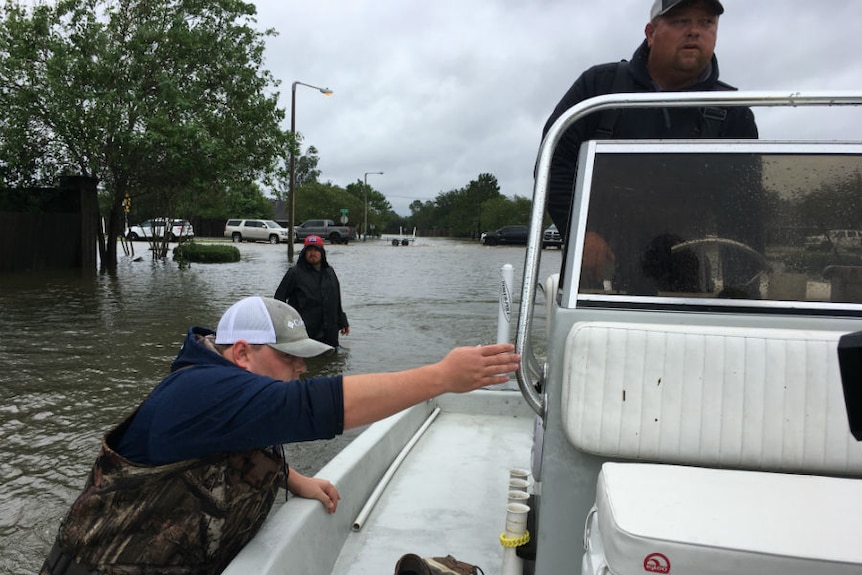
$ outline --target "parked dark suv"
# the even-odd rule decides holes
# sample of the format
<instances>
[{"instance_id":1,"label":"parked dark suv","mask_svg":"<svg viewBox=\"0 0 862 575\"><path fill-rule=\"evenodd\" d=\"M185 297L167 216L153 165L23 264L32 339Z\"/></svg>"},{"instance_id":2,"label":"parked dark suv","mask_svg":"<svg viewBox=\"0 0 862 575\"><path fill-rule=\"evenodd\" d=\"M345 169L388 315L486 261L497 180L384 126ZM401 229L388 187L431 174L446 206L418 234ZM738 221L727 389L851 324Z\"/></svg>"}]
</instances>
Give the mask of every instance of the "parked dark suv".
<instances>
[{"instance_id":1,"label":"parked dark suv","mask_svg":"<svg viewBox=\"0 0 862 575\"><path fill-rule=\"evenodd\" d=\"M495 231L486 233L482 239L483 244L491 246L496 245L526 245L528 236L528 227L521 225L513 225L509 226L505 226Z\"/></svg>"}]
</instances>

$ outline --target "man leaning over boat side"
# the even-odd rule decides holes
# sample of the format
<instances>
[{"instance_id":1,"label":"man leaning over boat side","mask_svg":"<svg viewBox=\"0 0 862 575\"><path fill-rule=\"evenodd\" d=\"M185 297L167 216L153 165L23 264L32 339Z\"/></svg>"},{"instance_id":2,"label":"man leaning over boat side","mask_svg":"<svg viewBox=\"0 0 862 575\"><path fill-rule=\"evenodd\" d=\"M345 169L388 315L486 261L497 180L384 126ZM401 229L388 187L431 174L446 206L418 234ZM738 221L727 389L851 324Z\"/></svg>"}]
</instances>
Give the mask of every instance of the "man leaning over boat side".
<instances>
[{"instance_id":1,"label":"man leaning over boat side","mask_svg":"<svg viewBox=\"0 0 862 575\"><path fill-rule=\"evenodd\" d=\"M332 347L309 338L299 313L285 303L271 298L248 297L232 305L221 318L216 331L192 326L168 375L127 419L106 435L86 485L61 524L54 546L41 570L41 574L90 574L129 575L149 573L200 574L221 572L261 527L281 486L302 497L318 499L330 513L335 513L339 498L337 488L325 479L306 477L287 467L281 448L282 443L331 438L347 429L371 423L446 392L460 393L505 382L520 360L510 344L454 348L440 362L400 372L297 379L306 368L304 359L332 351Z\"/></svg>"},{"instance_id":2,"label":"man leaning over boat side","mask_svg":"<svg viewBox=\"0 0 862 575\"><path fill-rule=\"evenodd\" d=\"M543 137L558 118L569 109L584 100L604 94L673 91L711 91L736 89L719 80L718 62L714 52L717 36L719 16L725 11L719 0L654 0L645 29L645 38L630 60L596 65L583 72L560 100L544 126ZM708 108L642 108L616 109L590 115L574 123L562 136L552 158L549 177L548 212L565 241L569 233L569 222L580 142L595 139L736 138L757 139L758 132L752 111L746 107ZM584 271L593 275L603 273L600 269ZM602 258L591 258L605 267L606 261Z\"/></svg>"}]
</instances>

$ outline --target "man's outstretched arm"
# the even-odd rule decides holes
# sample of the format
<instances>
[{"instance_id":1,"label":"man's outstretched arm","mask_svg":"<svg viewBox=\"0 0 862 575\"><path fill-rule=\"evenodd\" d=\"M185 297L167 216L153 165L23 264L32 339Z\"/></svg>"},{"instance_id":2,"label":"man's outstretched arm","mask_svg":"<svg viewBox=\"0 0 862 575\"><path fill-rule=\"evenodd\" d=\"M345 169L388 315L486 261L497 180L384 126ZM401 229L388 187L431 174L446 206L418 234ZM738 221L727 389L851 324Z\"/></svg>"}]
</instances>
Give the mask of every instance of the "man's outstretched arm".
<instances>
[{"instance_id":1,"label":"man's outstretched arm","mask_svg":"<svg viewBox=\"0 0 862 575\"><path fill-rule=\"evenodd\" d=\"M461 393L508 381L509 375L519 367L520 355L513 353L515 347L511 344L496 344L492 345L455 348L440 361L434 364L398 372L343 376L344 428L348 429L377 421L426 400L448 392Z\"/></svg>"}]
</instances>

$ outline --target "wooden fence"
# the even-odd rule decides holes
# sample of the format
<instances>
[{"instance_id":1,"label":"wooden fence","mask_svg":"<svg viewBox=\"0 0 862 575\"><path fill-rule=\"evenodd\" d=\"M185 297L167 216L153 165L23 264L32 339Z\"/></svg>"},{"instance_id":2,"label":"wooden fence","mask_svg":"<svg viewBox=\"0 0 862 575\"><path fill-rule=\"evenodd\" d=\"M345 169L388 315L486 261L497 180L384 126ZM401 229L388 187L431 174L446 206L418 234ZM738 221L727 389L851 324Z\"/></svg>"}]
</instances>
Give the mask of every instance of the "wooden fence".
<instances>
[{"instance_id":1,"label":"wooden fence","mask_svg":"<svg viewBox=\"0 0 862 575\"><path fill-rule=\"evenodd\" d=\"M80 269L88 273L96 271L96 237L98 216L95 178L77 177L61 177L60 187L0 190L0 273L35 271Z\"/></svg>"}]
</instances>

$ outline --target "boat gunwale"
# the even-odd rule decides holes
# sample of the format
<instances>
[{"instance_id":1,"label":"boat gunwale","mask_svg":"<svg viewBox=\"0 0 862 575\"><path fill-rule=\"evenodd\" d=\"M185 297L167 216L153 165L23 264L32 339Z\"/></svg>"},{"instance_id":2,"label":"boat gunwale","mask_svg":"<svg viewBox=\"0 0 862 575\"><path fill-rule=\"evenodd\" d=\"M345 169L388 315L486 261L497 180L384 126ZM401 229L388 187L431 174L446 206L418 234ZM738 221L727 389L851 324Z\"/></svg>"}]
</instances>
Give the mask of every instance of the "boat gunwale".
<instances>
[{"instance_id":1,"label":"boat gunwale","mask_svg":"<svg viewBox=\"0 0 862 575\"><path fill-rule=\"evenodd\" d=\"M332 515L326 513L318 501L293 497L278 509L273 511L255 536L234 559L223 573L227 575L282 573L287 570L308 575L327 575L332 573L342 549L350 538L360 535L353 531L354 521L390 465L432 412L439 407L443 413L471 414L505 418L523 417L532 421L532 413L516 389L490 390L484 389L465 394L447 394L412 407L369 426L314 476L330 480L338 489L341 496L337 512ZM431 435L435 432L433 424L426 434ZM409 552L409 542L405 542L405 553ZM369 522L375 519L373 510ZM514 381L508 386L514 388Z\"/></svg>"}]
</instances>

